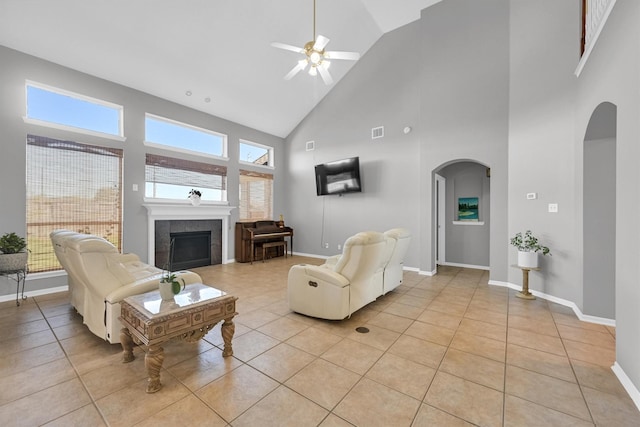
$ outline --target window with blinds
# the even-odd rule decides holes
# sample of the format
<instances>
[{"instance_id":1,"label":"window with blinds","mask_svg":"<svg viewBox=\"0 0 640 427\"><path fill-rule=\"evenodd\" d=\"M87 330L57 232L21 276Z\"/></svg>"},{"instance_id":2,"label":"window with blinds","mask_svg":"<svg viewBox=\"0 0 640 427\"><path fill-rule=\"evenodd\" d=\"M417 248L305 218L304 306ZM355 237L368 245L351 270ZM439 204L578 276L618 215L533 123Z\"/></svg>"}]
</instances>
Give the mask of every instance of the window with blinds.
<instances>
[{"instance_id":1,"label":"window with blinds","mask_svg":"<svg viewBox=\"0 0 640 427\"><path fill-rule=\"evenodd\" d=\"M145 198L162 199L187 200L190 189L201 191L201 200L216 201L227 201L226 183L227 167L223 166L151 154L147 154L145 170Z\"/></svg>"},{"instance_id":2,"label":"window with blinds","mask_svg":"<svg viewBox=\"0 0 640 427\"><path fill-rule=\"evenodd\" d=\"M27 228L27 239L30 252L28 265L30 272L41 272L61 269L50 242L49 233L56 229L65 229L104 237L120 249L122 230L122 170L123 150L54 139L40 136L28 135L26 148Z\"/></svg>"},{"instance_id":3,"label":"window with blinds","mask_svg":"<svg viewBox=\"0 0 640 427\"><path fill-rule=\"evenodd\" d=\"M273 219L273 175L269 174L250 171L241 169L240 172L239 220L269 220Z\"/></svg>"}]
</instances>

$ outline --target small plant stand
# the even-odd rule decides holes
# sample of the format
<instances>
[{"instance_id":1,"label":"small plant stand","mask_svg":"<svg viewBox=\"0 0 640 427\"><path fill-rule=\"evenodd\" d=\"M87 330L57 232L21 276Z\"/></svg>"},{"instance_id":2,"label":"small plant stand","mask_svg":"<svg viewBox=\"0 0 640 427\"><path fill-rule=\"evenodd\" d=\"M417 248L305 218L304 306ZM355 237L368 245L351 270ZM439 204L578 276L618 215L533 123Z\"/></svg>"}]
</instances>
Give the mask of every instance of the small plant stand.
<instances>
[{"instance_id":1,"label":"small plant stand","mask_svg":"<svg viewBox=\"0 0 640 427\"><path fill-rule=\"evenodd\" d=\"M0 270L0 276L5 276L15 281L16 283L16 305L20 306L19 292L21 288L22 294L22 301L27 299L24 294L24 290L27 272L27 266L21 269L11 270Z\"/></svg>"},{"instance_id":2,"label":"small plant stand","mask_svg":"<svg viewBox=\"0 0 640 427\"><path fill-rule=\"evenodd\" d=\"M531 300L537 299L529 290L529 271L533 270L534 271L538 271L542 270L538 267L525 267L517 265L513 265L512 267L518 268L522 270L523 278L522 291L516 293L515 296L519 298Z\"/></svg>"}]
</instances>

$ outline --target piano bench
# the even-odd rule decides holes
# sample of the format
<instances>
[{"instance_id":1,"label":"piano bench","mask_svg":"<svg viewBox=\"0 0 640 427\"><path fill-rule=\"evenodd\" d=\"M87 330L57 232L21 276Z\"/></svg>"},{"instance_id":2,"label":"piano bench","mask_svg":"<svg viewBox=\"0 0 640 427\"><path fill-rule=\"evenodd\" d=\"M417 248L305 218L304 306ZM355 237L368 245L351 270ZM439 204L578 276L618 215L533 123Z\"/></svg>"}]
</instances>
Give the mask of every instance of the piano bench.
<instances>
[{"instance_id":1,"label":"piano bench","mask_svg":"<svg viewBox=\"0 0 640 427\"><path fill-rule=\"evenodd\" d=\"M268 248L277 247L283 247L284 249L284 253L285 259L287 256L287 241L282 240L284 241L266 242L262 243L262 261L265 262L265 260L266 252Z\"/></svg>"}]
</instances>

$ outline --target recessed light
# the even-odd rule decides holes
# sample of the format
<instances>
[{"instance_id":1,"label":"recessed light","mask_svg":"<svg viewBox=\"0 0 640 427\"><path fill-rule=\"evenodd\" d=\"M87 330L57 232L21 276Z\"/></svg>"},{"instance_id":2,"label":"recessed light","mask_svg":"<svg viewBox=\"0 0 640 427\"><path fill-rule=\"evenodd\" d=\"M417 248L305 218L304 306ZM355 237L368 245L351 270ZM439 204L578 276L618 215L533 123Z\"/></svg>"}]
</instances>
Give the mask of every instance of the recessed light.
<instances>
[{"instance_id":1,"label":"recessed light","mask_svg":"<svg viewBox=\"0 0 640 427\"><path fill-rule=\"evenodd\" d=\"M209 97L207 97L203 100L207 103L209 103L211 100L211 98Z\"/></svg>"},{"instance_id":2,"label":"recessed light","mask_svg":"<svg viewBox=\"0 0 640 427\"><path fill-rule=\"evenodd\" d=\"M193 93L189 90L185 92L186 96L191 96L192 94Z\"/></svg>"}]
</instances>

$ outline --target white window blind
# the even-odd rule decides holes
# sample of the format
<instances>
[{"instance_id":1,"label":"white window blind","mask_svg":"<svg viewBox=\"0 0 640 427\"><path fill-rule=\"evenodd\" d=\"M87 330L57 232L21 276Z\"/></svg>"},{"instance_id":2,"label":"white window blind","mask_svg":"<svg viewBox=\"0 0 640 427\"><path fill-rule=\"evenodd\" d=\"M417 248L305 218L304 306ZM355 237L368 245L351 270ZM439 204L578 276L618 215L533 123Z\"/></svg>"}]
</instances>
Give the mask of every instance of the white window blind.
<instances>
[{"instance_id":1,"label":"white window blind","mask_svg":"<svg viewBox=\"0 0 640 427\"><path fill-rule=\"evenodd\" d=\"M27 135L27 165L26 169L27 199L27 238L29 251L29 272L39 272L61 269L50 242L49 233L56 229L66 229L101 236L113 243L116 247L121 248L122 219L122 167L123 151L119 149L96 146L32 135Z\"/></svg>"},{"instance_id":2,"label":"white window blind","mask_svg":"<svg viewBox=\"0 0 640 427\"><path fill-rule=\"evenodd\" d=\"M273 210L272 206L273 192L273 174L261 173L240 169L240 187L239 220L268 220L273 219Z\"/></svg>"},{"instance_id":3,"label":"white window blind","mask_svg":"<svg viewBox=\"0 0 640 427\"><path fill-rule=\"evenodd\" d=\"M226 201L226 183L227 167L218 165L175 158L152 154L146 154L145 179L146 183L145 196L149 198L176 199L186 199L191 188L196 189L202 193L202 200Z\"/></svg>"}]
</instances>

